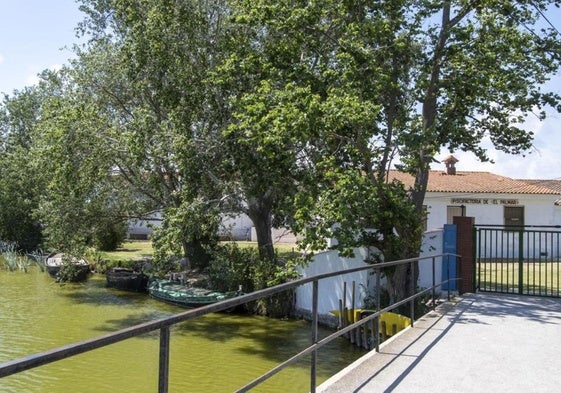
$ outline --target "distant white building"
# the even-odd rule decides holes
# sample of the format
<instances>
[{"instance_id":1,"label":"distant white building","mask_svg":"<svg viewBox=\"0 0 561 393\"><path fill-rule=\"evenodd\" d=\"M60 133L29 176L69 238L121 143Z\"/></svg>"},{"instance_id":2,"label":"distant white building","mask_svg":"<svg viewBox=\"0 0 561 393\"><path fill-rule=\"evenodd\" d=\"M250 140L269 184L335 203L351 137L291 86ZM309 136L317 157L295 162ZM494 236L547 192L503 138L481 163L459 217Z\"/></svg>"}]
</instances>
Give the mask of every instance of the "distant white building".
<instances>
[{"instance_id":1,"label":"distant white building","mask_svg":"<svg viewBox=\"0 0 561 393\"><path fill-rule=\"evenodd\" d=\"M221 238L226 239L240 241L257 241L255 229L252 222L247 215L241 214L235 217L229 216L224 216L218 234ZM160 213L156 213L146 220L134 220L129 222L128 235L129 239L145 240L150 238L154 228L161 225L162 218ZM272 234L274 243L295 243L298 239L293 233L286 229L280 228L274 228Z\"/></svg>"},{"instance_id":2,"label":"distant white building","mask_svg":"<svg viewBox=\"0 0 561 393\"><path fill-rule=\"evenodd\" d=\"M153 213L149 218L145 219L138 219L129 221L128 231L127 235L129 239L136 240L146 240L150 238L153 232L153 228L161 225L162 217L160 213Z\"/></svg>"}]
</instances>

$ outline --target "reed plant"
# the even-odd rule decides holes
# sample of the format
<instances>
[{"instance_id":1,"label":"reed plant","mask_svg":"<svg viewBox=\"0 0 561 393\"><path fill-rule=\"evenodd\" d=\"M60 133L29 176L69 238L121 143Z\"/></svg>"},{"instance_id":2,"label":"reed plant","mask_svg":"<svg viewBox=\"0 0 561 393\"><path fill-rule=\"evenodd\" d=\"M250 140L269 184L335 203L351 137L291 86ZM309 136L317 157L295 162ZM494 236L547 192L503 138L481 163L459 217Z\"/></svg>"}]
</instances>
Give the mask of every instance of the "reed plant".
<instances>
[{"instance_id":1,"label":"reed plant","mask_svg":"<svg viewBox=\"0 0 561 393\"><path fill-rule=\"evenodd\" d=\"M3 242L0 246L1 254L3 258L4 264L5 269L9 271L13 271L17 270L18 266L18 255L16 249L16 245L12 243Z\"/></svg>"},{"instance_id":2,"label":"reed plant","mask_svg":"<svg viewBox=\"0 0 561 393\"><path fill-rule=\"evenodd\" d=\"M43 273L46 269L46 257L42 250L41 249L37 249L28 254L30 260L31 259L40 270Z\"/></svg>"},{"instance_id":3,"label":"reed plant","mask_svg":"<svg viewBox=\"0 0 561 393\"><path fill-rule=\"evenodd\" d=\"M0 242L0 254L2 258L4 268L9 271L14 271L18 270L28 272L31 262L27 257L20 254L17 249L17 245L14 243L4 242Z\"/></svg>"}]
</instances>

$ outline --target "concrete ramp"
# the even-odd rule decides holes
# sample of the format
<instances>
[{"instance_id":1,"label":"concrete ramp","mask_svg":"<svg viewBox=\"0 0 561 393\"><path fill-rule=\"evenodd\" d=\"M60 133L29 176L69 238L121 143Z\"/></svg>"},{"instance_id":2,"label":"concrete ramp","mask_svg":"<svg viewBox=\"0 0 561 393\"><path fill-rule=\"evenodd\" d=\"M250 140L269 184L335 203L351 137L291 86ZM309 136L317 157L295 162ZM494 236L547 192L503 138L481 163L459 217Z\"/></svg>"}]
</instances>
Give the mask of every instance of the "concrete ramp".
<instances>
[{"instance_id":1,"label":"concrete ramp","mask_svg":"<svg viewBox=\"0 0 561 393\"><path fill-rule=\"evenodd\" d=\"M318 387L317 392L376 392L494 392L561 392L561 299L505 295L467 294L442 305L382 345L379 353L372 351Z\"/></svg>"}]
</instances>

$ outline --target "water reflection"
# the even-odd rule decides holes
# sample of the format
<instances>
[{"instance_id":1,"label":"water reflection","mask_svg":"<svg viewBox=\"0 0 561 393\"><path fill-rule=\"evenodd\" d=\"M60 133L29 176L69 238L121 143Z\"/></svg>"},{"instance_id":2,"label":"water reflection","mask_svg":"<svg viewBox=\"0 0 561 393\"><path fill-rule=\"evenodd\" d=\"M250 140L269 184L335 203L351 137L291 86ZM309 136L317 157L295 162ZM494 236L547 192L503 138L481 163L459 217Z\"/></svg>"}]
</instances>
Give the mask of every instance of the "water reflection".
<instances>
[{"instance_id":1,"label":"water reflection","mask_svg":"<svg viewBox=\"0 0 561 393\"><path fill-rule=\"evenodd\" d=\"M130 293L106 288L103 276L94 276L85 283L60 285L46 274L34 269L28 273L0 271L0 362L6 361L43 351L177 313L182 309L156 301L143 294ZM309 322L289 320L284 321L252 316L219 313L188 321L173 327L171 337L170 392L228 392L236 389L303 349L310 341ZM156 332L6 378L0 379L0 392L133 392L157 392L158 352L158 333ZM321 349L318 367L318 381L324 380L364 353L341 339ZM304 392L309 390L309 362L305 361L283 371L255 392ZM322 336L329 334L328 330L320 330Z\"/></svg>"}]
</instances>

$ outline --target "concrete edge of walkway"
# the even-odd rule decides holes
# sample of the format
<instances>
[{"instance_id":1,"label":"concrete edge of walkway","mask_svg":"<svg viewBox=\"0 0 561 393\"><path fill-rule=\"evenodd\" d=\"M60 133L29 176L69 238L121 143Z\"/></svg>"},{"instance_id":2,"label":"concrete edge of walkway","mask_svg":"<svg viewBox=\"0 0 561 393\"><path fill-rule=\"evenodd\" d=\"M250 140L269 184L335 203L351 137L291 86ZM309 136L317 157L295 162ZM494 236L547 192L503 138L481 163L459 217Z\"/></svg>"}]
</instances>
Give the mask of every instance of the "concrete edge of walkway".
<instances>
[{"instance_id":1,"label":"concrete edge of walkway","mask_svg":"<svg viewBox=\"0 0 561 393\"><path fill-rule=\"evenodd\" d=\"M465 298L460 296L456 296L449 300L445 300L433 310L431 310L414 322L414 326L409 326L379 345L380 352L386 347L391 345L405 335L412 335L416 336L422 334L423 330L415 329L418 323L427 322L426 319L431 319L430 323L433 323L432 319L436 316L441 317L446 314ZM351 373L380 353L373 350L371 350L363 356L352 363L332 376L317 387L316 391L319 392L325 391L337 383L345 376ZM417 337L411 337L412 341Z\"/></svg>"}]
</instances>

